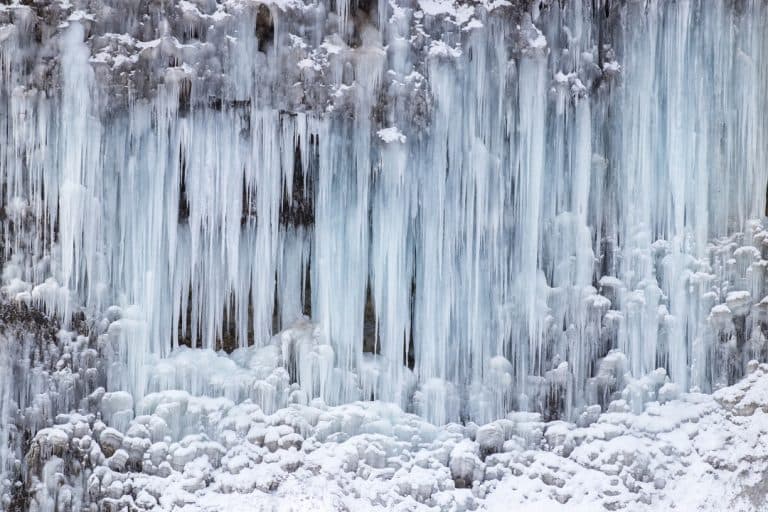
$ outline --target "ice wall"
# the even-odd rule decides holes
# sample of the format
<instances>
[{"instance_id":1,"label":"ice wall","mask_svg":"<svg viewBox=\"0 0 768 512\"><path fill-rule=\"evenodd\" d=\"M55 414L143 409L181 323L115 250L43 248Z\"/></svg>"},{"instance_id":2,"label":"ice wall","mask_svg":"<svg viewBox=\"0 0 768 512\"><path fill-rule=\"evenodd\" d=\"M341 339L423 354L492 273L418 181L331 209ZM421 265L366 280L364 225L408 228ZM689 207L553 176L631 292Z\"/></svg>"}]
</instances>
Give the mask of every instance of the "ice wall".
<instances>
[{"instance_id":1,"label":"ice wall","mask_svg":"<svg viewBox=\"0 0 768 512\"><path fill-rule=\"evenodd\" d=\"M397 402L439 423L466 417L484 423L517 408L567 415L661 366L681 388L710 390L739 376L748 358L765 356L765 319L754 313L766 291L764 277L768 247L752 219L763 216L768 168L766 149L766 9L759 0L482 2L473 4L428 0L369 3L200 1L178 2L12 4L0 6L0 177L3 183L3 244L6 284L31 282L34 288L10 287L17 299L40 305L66 323L78 309L96 319L113 304L125 313L114 333L121 347L109 371L109 386L143 396L150 385L149 364L184 343L205 349L267 345L271 335L303 314L318 322L329 377L312 391L329 403L374 398ZM741 252L711 242L736 233Z\"/></svg>"}]
</instances>

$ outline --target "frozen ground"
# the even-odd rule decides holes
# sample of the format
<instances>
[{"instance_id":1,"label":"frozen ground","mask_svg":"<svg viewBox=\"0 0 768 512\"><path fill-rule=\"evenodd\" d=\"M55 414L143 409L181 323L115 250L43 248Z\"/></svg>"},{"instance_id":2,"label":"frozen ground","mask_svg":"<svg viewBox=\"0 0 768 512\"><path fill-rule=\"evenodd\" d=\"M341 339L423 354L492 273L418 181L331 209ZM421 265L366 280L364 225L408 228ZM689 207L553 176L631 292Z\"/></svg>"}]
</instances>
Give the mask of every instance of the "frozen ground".
<instances>
[{"instance_id":1,"label":"frozen ground","mask_svg":"<svg viewBox=\"0 0 768 512\"><path fill-rule=\"evenodd\" d=\"M27 457L34 484L30 510L48 509L56 499L62 510L82 492L101 510L209 511L334 510L532 510L594 511L601 510L768 510L768 365L751 363L751 373L741 381L712 395L689 393L665 401L663 392L645 404L643 414L633 414L623 399L613 401L605 414L584 415L577 424L560 421L543 422L537 413L514 413L484 426L451 424L437 427L390 404L362 402L333 407L295 403L269 414L248 399L240 403L175 391L151 393L137 406L138 416L132 417L130 396L124 393L98 393L104 415L59 414L55 426L38 431Z\"/></svg>"}]
</instances>

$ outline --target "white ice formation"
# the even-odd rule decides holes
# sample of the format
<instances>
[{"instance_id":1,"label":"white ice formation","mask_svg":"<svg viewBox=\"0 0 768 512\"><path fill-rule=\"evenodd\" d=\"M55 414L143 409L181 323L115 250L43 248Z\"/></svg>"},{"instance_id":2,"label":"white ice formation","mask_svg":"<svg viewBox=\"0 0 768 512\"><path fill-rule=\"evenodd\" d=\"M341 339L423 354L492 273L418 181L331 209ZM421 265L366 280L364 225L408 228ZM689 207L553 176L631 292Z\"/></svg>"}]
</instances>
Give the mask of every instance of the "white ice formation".
<instances>
[{"instance_id":1,"label":"white ice formation","mask_svg":"<svg viewBox=\"0 0 768 512\"><path fill-rule=\"evenodd\" d=\"M10 492L3 499L8 510L43 511L78 510L207 512L287 510L348 511L533 511L592 512L602 510L654 511L658 510L751 512L765 509L768 488L768 365L750 361L745 379L710 394L680 392L653 374L642 380L645 403L639 414L633 411L633 390L630 386L601 412L600 406L587 407L575 422L549 421L532 412L512 412L492 422L436 425L386 402L370 401L330 406L289 382L289 369L280 365L281 344L289 340L311 343L312 327L301 323L284 332L265 348L238 349L231 357L205 350L183 349L152 366L152 389L136 404L129 393L96 388L84 397L77 408L65 408L67 387L89 386L76 375L60 370L50 375L48 394L32 392L37 399L26 408L25 414L43 410L56 416L26 441L28 448L18 469L24 473L26 498ZM82 337L61 334L62 352L86 359ZM58 406L72 412L55 414ZM98 343L108 343L108 333Z\"/></svg>"},{"instance_id":2,"label":"white ice formation","mask_svg":"<svg viewBox=\"0 0 768 512\"><path fill-rule=\"evenodd\" d=\"M516 432L509 424L562 421L563 439L597 421L629 430L640 450L648 436L661 443L659 431L633 427L640 419L676 414L674 404L718 428L751 429L751 423L724 424L728 411L703 394L734 385L768 355L768 232L765 222L768 158L768 8L762 0L357 0L15 1L0 5L0 158L3 307L0 354L0 487L6 503L49 511L127 497L149 510L157 501L150 475L185 481L185 473L201 475L186 493L227 494L239 485L280 493L283 485L305 486L321 472L272 480L262 489L236 468L267 459L256 471L299 475L311 451L360 450L369 470L337 469L338 497L380 476L393 485L375 506L417 503L457 510L493 505L488 454L542 451L567 459L571 456ZM264 438L248 439L256 455L231 451L244 434L225 420L231 412L240 421L264 424ZM578 458L574 463L622 481L627 490L656 505L675 493L633 485ZM358 435L387 437L381 446L347 444ZM307 425L281 428L295 410ZM401 421L417 432L401 439L394 425ZM370 417L371 432L346 415ZM685 457L705 456L694 445Z\"/></svg>"}]
</instances>

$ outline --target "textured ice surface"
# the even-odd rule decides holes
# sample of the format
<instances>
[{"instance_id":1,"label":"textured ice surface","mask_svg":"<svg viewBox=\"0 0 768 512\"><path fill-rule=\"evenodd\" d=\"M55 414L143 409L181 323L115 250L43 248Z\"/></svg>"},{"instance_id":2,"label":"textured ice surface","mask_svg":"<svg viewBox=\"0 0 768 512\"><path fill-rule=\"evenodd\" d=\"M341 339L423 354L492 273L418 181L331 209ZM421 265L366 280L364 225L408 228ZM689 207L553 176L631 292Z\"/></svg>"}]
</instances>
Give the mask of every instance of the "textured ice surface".
<instances>
[{"instance_id":1,"label":"textured ice surface","mask_svg":"<svg viewBox=\"0 0 768 512\"><path fill-rule=\"evenodd\" d=\"M768 489L765 484L768 460L768 365L753 363L750 374L735 385L711 395L689 393L661 402L647 401L638 415L630 411L623 399L612 402L607 411L579 424L562 421L544 422L538 413L516 413L479 427L473 423L436 426L383 402L359 402L330 407L316 401L309 405L295 403L268 413L250 397L238 402L177 391L161 391L147 395L122 432L105 424L97 414L62 414L33 437L26 459L32 491L28 510L51 510L54 502L65 508L81 501L112 510L199 511L244 510L564 510L722 510L723 505L734 511L764 510Z\"/></svg>"},{"instance_id":2,"label":"textured ice surface","mask_svg":"<svg viewBox=\"0 0 768 512\"><path fill-rule=\"evenodd\" d=\"M8 510L159 509L440 509L531 507L659 509L759 508L763 502L763 369L756 361L768 360L768 231L765 224L767 76L766 7L764 1L504 0L469 3L451 0L305 1L56 1L0 4L0 220L3 296L0 341L0 490Z\"/></svg>"},{"instance_id":3,"label":"textured ice surface","mask_svg":"<svg viewBox=\"0 0 768 512\"><path fill-rule=\"evenodd\" d=\"M54 330L47 319L23 306L3 305L2 377L22 380L25 386L2 381L6 448L2 453L9 477L3 485L3 504L10 510L47 511L94 506L101 510L202 511L243 510L509 510L690 510L720 510L724 503L736 511L764 510L768 491L765 485L768 455L768 365L749 360L745 378L710 395L681 392L661 368L636 379L627 372L601 405L586 407L576 421L547 421L537 412L511 412L486 424L446 422L444 415L430 422L391 403L368 400L333 406L307 389L321 390L332 370L302 374L300 360L316 361L318 328L305 319L276 335L267 346L239 349L231 354L181 347L165 358L149 361L146 394L137 403L126 391L106 391L102 386L122 365L109 354L113 329L125 319L111 308L94 343L75 332ZM449 391L443 382L424 385L404 402L427 417L448 407L419 397L444 399ZM626 370L626 356L612 351L601 362L602 376Z\"/></svg>"}]
</instances>

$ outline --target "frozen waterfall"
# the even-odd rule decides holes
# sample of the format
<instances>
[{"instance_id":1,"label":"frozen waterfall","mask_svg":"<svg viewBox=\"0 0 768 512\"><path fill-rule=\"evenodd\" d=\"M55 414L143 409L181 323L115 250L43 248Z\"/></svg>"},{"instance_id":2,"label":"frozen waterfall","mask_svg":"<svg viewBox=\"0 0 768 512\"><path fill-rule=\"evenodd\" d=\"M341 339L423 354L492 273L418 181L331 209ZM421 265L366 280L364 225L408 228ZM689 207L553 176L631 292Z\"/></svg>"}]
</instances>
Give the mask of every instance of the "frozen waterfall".
<instances>
[{"instance_id":1,"label":"frozen waterfall","mask_svg":"<svg viewBox=\"0 0 768 512\"><path fill-rule=\"evenodd\" d=\"M480 0L358 0L210 0L17 3L0 5L0 143L1 217L4 295L20 308L45 312L72 336L71 345L48 357L10 333L0 349L0 417L39 430L96 391L129 391L132 409L150 394L170 389L259 402L266 411L296 401L340 405L364 399L392 402L437 424L461 421L483 424L520 410L571 420L622 393L638 407L660 388L710 393L743 377L749 360L768 360L768 234L764 222L768 161L768 10L761 0ZM8 430L0 430L3 470L22 454ZM55 386L59 397L40 406L41 396Z\"/></svg>"},{"instance_id":2,"label":"frozen waterfall","mask_svg":"<svg viewBox=\"0 0 768 512\"><path fill-rule=\"evenodd\" d=\"M766 12L760 2L543 2L532 7L503 1L475 6L428 1L335 7L346 30L336 34L334 10L324 4L201 2L159 7L140 5L126 16L107 5L94 13L51 3L51 15L17 3L2 7L2 160L6 278L32 283L21 295L66 322L79 307L92 314L115 304L132 312L121 328L123 360L110 381L140 397L147 391L149 362L182 344L211 349L266 345L271 335L306 314L320 325L319 341L332 349L322 398L333 404L366 397L409 404L414 382L435 402L458 404L449 411L424 411L445 420L469 417L484 422L514 409L539 410L554 391L566 411L597 401L599 359L617 348L636 378L662 366L680 387L709 390L741 372L743 362L764 352L765 335L756 322L741 323L738 361L724 360L709 310L733 292L749 292L745 305L730 314L744 318L765 293L763 239L750 239L749 219L763 216L768 169L765 110L768 94ZM713 251L711 241L745 229L748 249L728 260ZM367 396L360 393L371 362L378 375Z\"/></svg>"}]
</instances>

